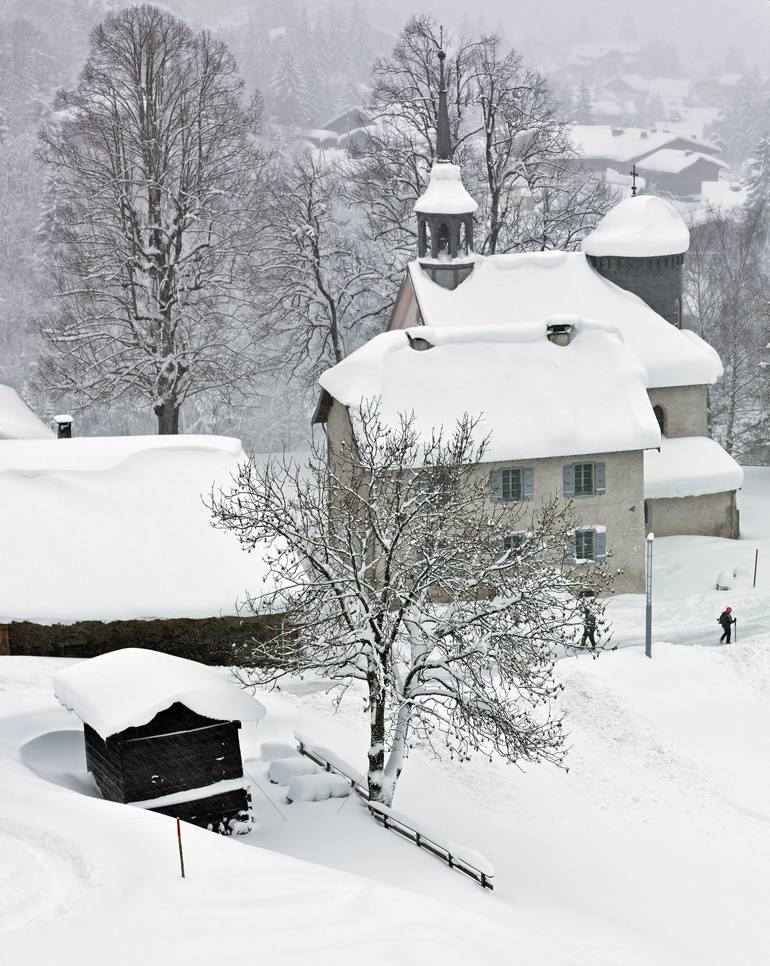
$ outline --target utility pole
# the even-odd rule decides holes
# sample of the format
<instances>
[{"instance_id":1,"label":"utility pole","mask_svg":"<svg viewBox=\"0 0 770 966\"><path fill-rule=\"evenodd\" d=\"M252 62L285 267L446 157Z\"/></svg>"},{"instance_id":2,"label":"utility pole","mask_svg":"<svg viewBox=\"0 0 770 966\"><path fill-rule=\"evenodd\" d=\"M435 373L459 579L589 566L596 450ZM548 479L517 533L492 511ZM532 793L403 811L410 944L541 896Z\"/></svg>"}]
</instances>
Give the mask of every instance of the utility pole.
<instances>
[{"instance_id":1,"label":"utility pole","mask_svg":"<svg viewBox=\"0 0 770 966\"><path fill-rule=\"evenodd\" d=\"M648 658L652 658L652 591L653 583L652 566L654 533L649 533L646 539L646 616L645 643L645 653Z\"/></svg>"}]
</instances>

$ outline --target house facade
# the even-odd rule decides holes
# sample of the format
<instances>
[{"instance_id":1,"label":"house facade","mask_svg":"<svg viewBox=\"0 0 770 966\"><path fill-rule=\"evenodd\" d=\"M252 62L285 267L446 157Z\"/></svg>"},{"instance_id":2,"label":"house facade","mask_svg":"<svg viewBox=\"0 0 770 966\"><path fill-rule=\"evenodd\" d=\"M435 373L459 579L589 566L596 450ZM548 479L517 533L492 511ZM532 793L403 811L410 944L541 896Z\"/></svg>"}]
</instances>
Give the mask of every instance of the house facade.
<instances>
[{"instance_id":1,"label":"house facade","mask_svg":"<svg viewBox=\"0 0 770 966\"><path fill-rule=\"evenodd\" d=\"M617 592L640 592L643 588L644 537L653 527L659 535L694 533L735 538L739 533L737 494L743 480L740 468L706 433L707 387L722 376L722 365L712 347L682 326L682 273L690 236L679 214L664 200L647 195L625 199L610 211L586 240L581 251L482 256L473 253L473 202L462 184L461 170L451 162L445 95L441 92L438 129L439 148L428 187L416 206L418 252L408 267L385 334L378 336L323 375L315 421L325 425L331 459L336 445L352 439L351 413L371 399L379 399L385 419L410 411L424 432L453 424L459 416L483 414L480 426L491 434L490 462L481 469L488 477L488 500L519 502L535 509L541 499L553 496L571 503L577 523L566 557L575 567L599 561L610 553Z\"/></svg>"}]
</instances>

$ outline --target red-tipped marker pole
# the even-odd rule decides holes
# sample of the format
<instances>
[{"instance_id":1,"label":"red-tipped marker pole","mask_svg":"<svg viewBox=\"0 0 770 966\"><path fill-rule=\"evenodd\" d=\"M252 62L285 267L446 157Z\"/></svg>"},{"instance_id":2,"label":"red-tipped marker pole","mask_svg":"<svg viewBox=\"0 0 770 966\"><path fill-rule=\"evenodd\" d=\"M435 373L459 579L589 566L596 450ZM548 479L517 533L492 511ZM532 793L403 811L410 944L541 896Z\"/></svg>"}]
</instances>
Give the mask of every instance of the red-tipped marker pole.
<instances>
[{"instance_id":1,"label":"red-tipped marker pole","mask_svg":"<svg viewBox=\"0 0 770 966\"><path fill-rule=\"evenodd\" d=\"M180 819L177 817L176 821L177 825L177 833L179 853L181 872L181 877L185 878L185 873L183 851L181 835L181 826Z\"/></svg>"}]
</instances>

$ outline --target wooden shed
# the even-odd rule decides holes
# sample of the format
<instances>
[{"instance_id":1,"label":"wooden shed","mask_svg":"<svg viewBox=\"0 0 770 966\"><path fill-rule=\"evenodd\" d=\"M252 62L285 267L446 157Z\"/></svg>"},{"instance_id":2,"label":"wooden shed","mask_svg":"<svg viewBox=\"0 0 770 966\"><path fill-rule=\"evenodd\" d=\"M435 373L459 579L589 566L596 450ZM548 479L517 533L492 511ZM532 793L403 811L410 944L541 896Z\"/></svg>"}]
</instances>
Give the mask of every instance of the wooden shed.
<instances>
[{"instance_id":1,"label":"wooden shed","mask_svg":"<svg viewBox=\"0 0 770 966\"><path fill-rule=\"evenodd\" d=\"M260 720L265 709L223 672L188 660L144 649L127 648L81 662L57 673L54 683L57 699L83 721L87 765L105 799L138 806L180 818L191 823L225 833L247 827L251 820L251 802L243 771L239 734L243 722Z\"/></svg>"}]
</instances>

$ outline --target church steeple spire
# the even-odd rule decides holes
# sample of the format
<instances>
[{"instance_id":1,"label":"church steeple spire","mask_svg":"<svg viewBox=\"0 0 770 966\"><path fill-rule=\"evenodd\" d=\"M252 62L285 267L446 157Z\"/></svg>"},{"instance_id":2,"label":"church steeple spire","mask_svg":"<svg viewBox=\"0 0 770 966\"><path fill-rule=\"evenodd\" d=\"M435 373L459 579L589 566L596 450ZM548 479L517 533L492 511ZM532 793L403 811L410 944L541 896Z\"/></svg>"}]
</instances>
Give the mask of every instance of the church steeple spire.
<instances>
[{"instance_id":1,"label":"church steeple spire","mask_svg":"<svg viewBox=\"0 0 770 966\"><path fill-rule=\"evenodd\" d=\"M440 78L439 99L437 123L437 161L442 162L451 162L452 153L447 98L447 91L445 69L446 52L443 48L443 37L442 44L438 52L438 56L440 64Z\"/></svg>"},{"instance_id":2,"label":"church steeple spire","mask_svg":"<svg viewBox=\"0 0 770 966\"><path fill-rule=\"evenodd\" d=\"M450 289L456 288L473 271L473 215L478 206L466 190L462 182L460 167L452 162L452 148L448 109L445 65L446 53L443 47L443 31L438 53L440 68L439 97L436 125L436 146L435 159L426 189L415 205L417 220L417 249L421 267L435 283Z\"/></svg>"}]
</instances>

